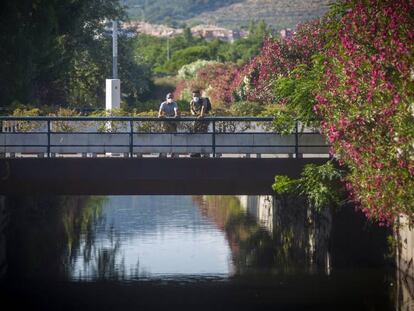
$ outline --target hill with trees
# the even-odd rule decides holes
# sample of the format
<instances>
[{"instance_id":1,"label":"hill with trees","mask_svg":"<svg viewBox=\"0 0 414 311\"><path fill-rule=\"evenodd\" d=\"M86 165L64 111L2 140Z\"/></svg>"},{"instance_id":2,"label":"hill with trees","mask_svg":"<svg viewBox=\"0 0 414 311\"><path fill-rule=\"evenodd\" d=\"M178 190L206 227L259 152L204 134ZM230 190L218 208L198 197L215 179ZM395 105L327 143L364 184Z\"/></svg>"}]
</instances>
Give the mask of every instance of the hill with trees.
<instances>
[{"instance_id":1,"label":"hill with trees","mask_svg":"<svg viewBox=\"0 0 414 311\"><path fill-rule=\"evenodd\" d=\"M328 0L280 0L276 1L272 0L246 0L224 7L218 8L217 10L205 12L198 16L193 18L188 21L190 23L216 24L224 27L237 29L238 28L247 26L250 20L263 20L269 25L276 29L293 28L298 24L323 16L328 9L329 4L336 1Z\"/></svg>"},{"instance_id":2,"label":"hill with trees","mask_svg":"<svg viewBox=\"0 0 414 311\"><path fill-rule=\"evenodd\" d=\"M178 27L182 26L185 21L189 19L197 16L205 12L211 12L235 3L243 2L243 0L149 0L127 0L123 3L128 7L128 14L131 19L145 20L157 24L166 24Z\"/></svg>"},{"instance_id":3,"label":"hill with trees","mask_svg":"<svg viewBox=\"0 0 414 311\"><path fill-rule=\"evenodd\" d=\"M161 24L167 24L172 26L179 27L186 23L190 25L201 24L213 24L235 29L240 28L247 27L250 20L264 20L267 24L279 29L288 27L293 28L298 24L321 16L327 11L329 4L337 1L333 0L219 0L150 0L128 0L124 2L128 7L128 14L131 19L144 20L152 23Z\"/></svg>"}]
</instances>

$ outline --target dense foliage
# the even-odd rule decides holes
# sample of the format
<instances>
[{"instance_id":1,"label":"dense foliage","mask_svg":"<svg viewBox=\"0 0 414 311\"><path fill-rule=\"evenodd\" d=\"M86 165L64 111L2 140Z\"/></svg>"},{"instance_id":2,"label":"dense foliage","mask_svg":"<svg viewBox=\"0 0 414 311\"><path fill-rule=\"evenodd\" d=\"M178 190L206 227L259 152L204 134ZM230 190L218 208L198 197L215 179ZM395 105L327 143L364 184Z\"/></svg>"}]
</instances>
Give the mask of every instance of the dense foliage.
<instances>
[{"instance_id":1,"label":"dense foliage","mask_svg":"<svg viewBox=\"0 0 414 311\"><path fill-rule=\"evenodd\" d=\"M276 78L290 75L295 67L302 64L306 65L310 64L312 55L321 50L324 45L324 37L321 31L321 22L318 20L313 22L301 25L293 37L282 40L269 38L265 40L261 53L240 70L238 74L238 78L234 81L234 87L237 88L238 98L253 101L260 101L266 103L273 103L278 98L278 94L273 91L273 84Z\"/></svg>"},{"instance_id":2,"label":"dense foliage","mask_svg":"<svg viewBox=\"0 0 414 311\"><path fill-rule=\"evenodd\" d=\"M3 48L0 51L0 78L1 82L0 95L2 106L9 105L15 100L24 104L32 103L39 105L98 105L103 106L105 79L111 77L111 39L105 31L105 20L123 17L123 12L118 0L101 1L97 0L51 0L33 0L12 1L7 0L0 3L0 17L2 21L0 32L0 43ZM146 67L132 61L130 44L126 38L122 38L119 44L120 66L119 75L125 77L131 82L122 85L127 97L135 97L149 87L149 77Z\"/></svg>"},{"instance_id":3,"label":"dense foliage","mask_svg":"<svg viewBox=\"0 0 414 311\"><path fill-rule=\"evenodd\" d=\"M319 211L330 206L340 206L345 196L342 190L342 187L339 181L343 177L344 172L337 168L335 166L331 160L325 164L318 166L314 164L310 164L306 165L299 179L292 179L287 176L281 175L275 177L275 181L272 187L275 192L280 195L292 195L297 196L299 195L307 198L309 205Z\"/></svg>"},{"instance_id":4,"label":"dense foliage","mask_svg":"<svg viewBox=\"0 0 414 311\"><path fill-rule=\"evenodd\" d=\"M414 2L408 1L350 0L334 6L324 21L305 26L293 39L283 42L268 40L259 55L240 71L237 90L240 97L257 101L275 103L274 116L290 124L295 118L310 124L312 119L319 120L320 127L332 146L331 152L348 171L343 179L351 197L367 216L383 223L392 223L398 215L404 214L414 221L414 82L413 68L414 54Z\"/></svg>"},{"instance_id":5,"label":"dense foliage","mask_svg":"<svg viewBox=\"0 0 414 311\"><path fill-rule=\"evenodd\" d=\"M414 221L414 56L414 3L409 0L392 1L388 0L353 1L346 2L344 14L331 26L332 36L327 50L324 54L320 88L316 93L317 105L313 108L323 120L321 125L332 146L332 151L342 164L346 165L350 171L346 179L346 184L352 196L368 216L383 222L392 222L398 215L404 214Z\"/></svg>"},{"instance_id":6,"label":"dense foliage","mask_svg":"<svg viewBox=\"0 0 414 311\"><path fill-rule=\"evenodd\" d=\"M216 105L220 104L229 107L232 100L232 94L231 83L234 79L236 68L235 64L229 63L208 62L203 66L198 68L198 69L190 79L184 79L179 81L175 92L175 97L183 99L190 100L192 90L196 89L204 91L204 95L209 97L212 102ZM197 68L198 63L196 62L193 66Z\"/></svg>"},{"instance_id":7,"label":"dense foliage","mask_svg":"<svg viewBox=\"0 0 414 311\"><path fill-rule=\"evenodd\" d=\"M192 36L189 28L185 28L183 35L178 36L171 38L158 37L142 34L133 39L135 54L135 59L139 62L144 62L151 66L153 72L158 75L167 74L175 74L184 66L199 60L209 60L221 62L234 62L240 65L245 63L251 58L258 54L262 46L264 36L268 35L272 30L262 21L258 22L251 22L249 29L249 36L232 42L227 42L216 39L208 41L199 37Z\"/></svg>"}]
</instances>

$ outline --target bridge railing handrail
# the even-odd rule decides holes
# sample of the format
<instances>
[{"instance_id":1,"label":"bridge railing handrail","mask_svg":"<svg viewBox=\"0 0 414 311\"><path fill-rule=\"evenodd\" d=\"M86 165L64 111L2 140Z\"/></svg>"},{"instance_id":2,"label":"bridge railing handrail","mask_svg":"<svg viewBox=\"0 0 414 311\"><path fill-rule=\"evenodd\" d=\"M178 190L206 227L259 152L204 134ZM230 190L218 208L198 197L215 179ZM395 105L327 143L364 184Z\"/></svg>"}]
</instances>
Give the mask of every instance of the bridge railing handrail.
<instances>
[{"instance_id":1,"label":"bridge railing handrail","mask_svg":"<svg viewBox=\"0 0 414 311\"><path fill-rule=\"evenodd\" d=\"M18 116L0 116L0 121L152 121L156 122L171 121L193 121L200 120L196 117L187 117L187 116L175 118L167 117L168 118L148 117L141 117L119 116L102 116L98 117L82 116ZM267 122L275 120L273 117L228 117L222 116L218 117L214 116L203 117L203 120L210 121L249 122L255 121L258 122Z\"/></svg>"},{"instance_id":2,"label":"bridge railing handrail","mask_svg":"<svg viewBox=\"0 0 414 311\"><path fill-rule=\"evenodd\" d=\"M51 139L52 135L66 132L64 131L55 132L52 128L53 122L63 122L67 121L82 122L103 122L108 124L108 128L104 131L92 132L92 134L116 133L116 129L111 128L111 122L125 122L129 124L127 130L121 133L129 135L129 152L131 157L133 156L135 144L134 143L134 134L140 134L141 132L135 130L134 122L192 122L201 121L196 117L186 116L175 118L168 117L166 118L150 117L134 116L136 117L126 116L97 116L93 117L87 116L0 116L0 122L8 121L37 122L45 122L46 126L46 130L41 132L24 130L25 133L47 134L47 142L44 146L48 157L50 156L52 147L57 147L51 143ZM275 119L272 117L238 117L208 116L201 119L206 122L210 122L212 126L212 131L205 133L211 135L211 145L213 156L216 157L216 146L225 147L225 145L217 145L216 140L217 135L227 133L219 131L215 126L221 122L271 122ZM288 146L280 145L279 147L294 147L294 155L299 158L299 149L301 146L299 143L299 123L297 120L292 135L294 135L294 144ZM256 134L264 133L281 135L279 133L267 131L263 132L253 132ZM164 131L158 132L151 132L150 130L149 134L171 134ZM9 144L5 143L4 147L16 147L21 146L16 144ZM325 147L319 144L317 145L305 145L308 147ZM86 134L78 131L68 131L74 134ZM19 133L21 129L17 128L10 132ZM245 134L242 132L233 132L236 134ZM278 146L271 144L272 148ZM236 148L237 145L230 145ZM185 134L195 134L191 132ZM306 135L311 133L302 133ZM267 146L260 146L258 147L269 147ZM314 131L316 134L318 131Z\"/></svg>"}]
</instances>

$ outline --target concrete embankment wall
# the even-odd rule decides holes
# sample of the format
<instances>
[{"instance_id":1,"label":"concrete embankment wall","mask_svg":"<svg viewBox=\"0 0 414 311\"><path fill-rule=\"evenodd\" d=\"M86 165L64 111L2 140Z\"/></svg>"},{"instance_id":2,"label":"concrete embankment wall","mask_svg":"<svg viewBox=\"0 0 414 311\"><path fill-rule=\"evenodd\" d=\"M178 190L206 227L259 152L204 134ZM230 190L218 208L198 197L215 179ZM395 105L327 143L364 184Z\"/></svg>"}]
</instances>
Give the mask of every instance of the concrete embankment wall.
<instances>
[{"instance_id":1,"label":"concrete embankment wall","mask_svg":"<svg viewBox=\"0 0 414 311\"><path fill-rule=\"evenodd\" d=\"M404 217L400 217L400 223L401 227L398 231L397 236L398 245L397 250L397 266L405 275L414 279L414 228L409 228L407 219Z\"/></svg>"},{"instance_id":2,"label":"concrete embankment wall","mask_svg":"<svg viewBox=\"0 0 414 311\"><path fill-rule=\"evenodd\" d=\"M414 228L409 228L407 219L404 217L400 217L400 227L396 234L397 244L396 261L397 268L396 280L397 284L396 310L414 311Z\"/></svg>"}]
</instances>

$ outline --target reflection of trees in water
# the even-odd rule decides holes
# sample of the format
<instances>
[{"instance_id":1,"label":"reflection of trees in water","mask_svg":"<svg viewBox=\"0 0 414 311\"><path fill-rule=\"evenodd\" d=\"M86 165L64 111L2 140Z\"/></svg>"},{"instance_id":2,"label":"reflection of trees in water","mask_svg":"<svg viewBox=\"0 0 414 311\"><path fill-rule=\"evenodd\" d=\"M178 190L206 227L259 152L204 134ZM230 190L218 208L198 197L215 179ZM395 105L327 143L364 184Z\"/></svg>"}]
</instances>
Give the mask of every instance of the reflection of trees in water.
<instances>
[{"instance_id":1,"label":"reflection of trees in water","mask_svg":"<svg viewBox=\"0 0 414 311\"><path fill-rule=\"evenodd\" d=\"M254 217L247 214L241 207L237 198L228 196L215 196L213 197L208 197L201 206L201 211L203 215L214 221L219 228L225 232L232 252L232 256L236 269L236 274L241 274L246 273L257 268L270 270L276 266L274 241L270 233L258 225L257 221ZM194 197L195 203L200 203L200 197Z\"/></svg>"},{"instance_id":2,"label":"reflection of trees in water","mask_svg":"<svg viewBox=\"0 0 414 311\"><path fill-rule=\"evenodd\" d=\"M270 270L276 273L291 273L301 271L310 271L316 267L324 268L327 249L329 243L330 221L330 214L316 214L308 209L300 202L290 202L284 206L283 202L277 202L274 206L273 232L269 232L258 224L258 220L246 213L242 208L238 199L234 197L225 196L206 197L205 203L201 205L202 213L214 221L218 227L225 231L232 253L233 259L237 272L241 274L259 269Z\"/></svg>"},{"instance_id":3,"label":"reflection of trees in water","mask_svg":"<svg viewBox=\"0 0 414 311\"><path fill-rule=\"evenodd\" d=\"M339 210L333 210L329 208L318 211L307 204L305 200L288 198L274 199L273 208L273 232L268 232L258 224L258 220L246 213L236 197L226 196L193 197L194 202L199 205L203 215L214 221L218 228L225 232L231 249L236 272L240 274L261 269L270 272L281 273L314 272L319 271L329 273L332 268L346 269L351 268L383 267L387 264L383 257L387 250L386 239L389 230L367 222L360 213L356 213L352 207L346 206Z\"/></svg>"},{"instance_id":4,"label":"reflection of trees in water","mask_svg":"<svg viewBox=\"0 0 414 311\"><path fill-rule=\"evenodd\" d=\"M394 294L395 308L397 310L414 311L414 279L401 271L397 271L396 280L396 285L395 289Z\"/></svg>"},{"instance_id":5,"label":"reflection of trees in water","mask_svg":"<svg viewBox=\"0 0 414 311\"><path fill-rule=\"evenodd\" d=\"M85 236L84 257L90 257L94 242L94 233L93 229L100 217L105 198L101 197L73 196L27 196L23 197L7 197L6 204L10 212L10 221L7 232L8 272L9 277L58 277L69 278L72 264L79 251L82 236ZM102 263L106 262L111 256L103 252L100 267L103 267Z\"/></svg>"},{"instance_id":6,"label":"reflection of trees in water","mask_svg":"<svg viewBox=\"0 0 414 311\"><path fill-rule=\"evenodd\" d=\"M89 197L88 202L80 211L80 213L66 214L64 220L65 228L70 228L69 233L72 238L67 256L68 261L67 266L67 275L77 278L84 278L101 280L110 279L125 279L125 266L124 259L117 263L120 254L121 242L120 236L114 229L113 225L110 225L108 231L106 225L106 220L102 215L102 209L105 199L101 197ZM98 244L96 240L99 228L104 228L108 235L107 240L110 244L103 246ZM79 271L79 275L74 275L75 267L77 260L82 257L83 272Z\"/></svg>"},{"instance_id":7,"label":"reflection of trees in water","mask_svg":"<svg viewBox=\"0 0 414 311\"><path fill-rule=\"evenodd\" d=\"M332 216L332 212L330 208L326 208L322 210L316 209L304 200L299 198L294 199L280 198L274 202L274 229L273 236L276 243L278 258L281 265L287 267L288 272L297 270L306 271L321 271L330 272L330 254L329 249L331 233Z\"/></svg>"},{"instance_id":8,"label":"reflection of trees in water","mask_svg":"<svg viewBox=\"0 0 414 311\"><path fill-rule=\"evenodd\" d=\"M121 244L119 236L115 237L113 230L108 234L110 234L110 245L107 247L101 247L97 246L93 243L88 245L88 249L84 250L88 252L88 258L83 257L86 259L84 263L90 266L90 277L101 280L106 279L123 279L125 276L125 265L123 259L120 264L117 265L117 257L118 257Z\"/></svg>"},{"instance_id":9,"label":"reflection of trees in water","mask_svg":"<svg viewBox=\"0 0 414 311\"><path fill-rule=\"evenodd\" d=\"M85 197L85 201L78 207L74 206L72 202L73 198L71 197L64 197L60 207L64 209L62 216L63 223L67 237L67 252L66 256L69 264L76 257L79 251L81 239L85 241L86 246L83 253L84 257L88 258L91 254L92 247L95 239L95 230L96 226L102 219L101 215L102 211L102 207L105 199L101 197Z\"/></svg>"}]
</instances>

